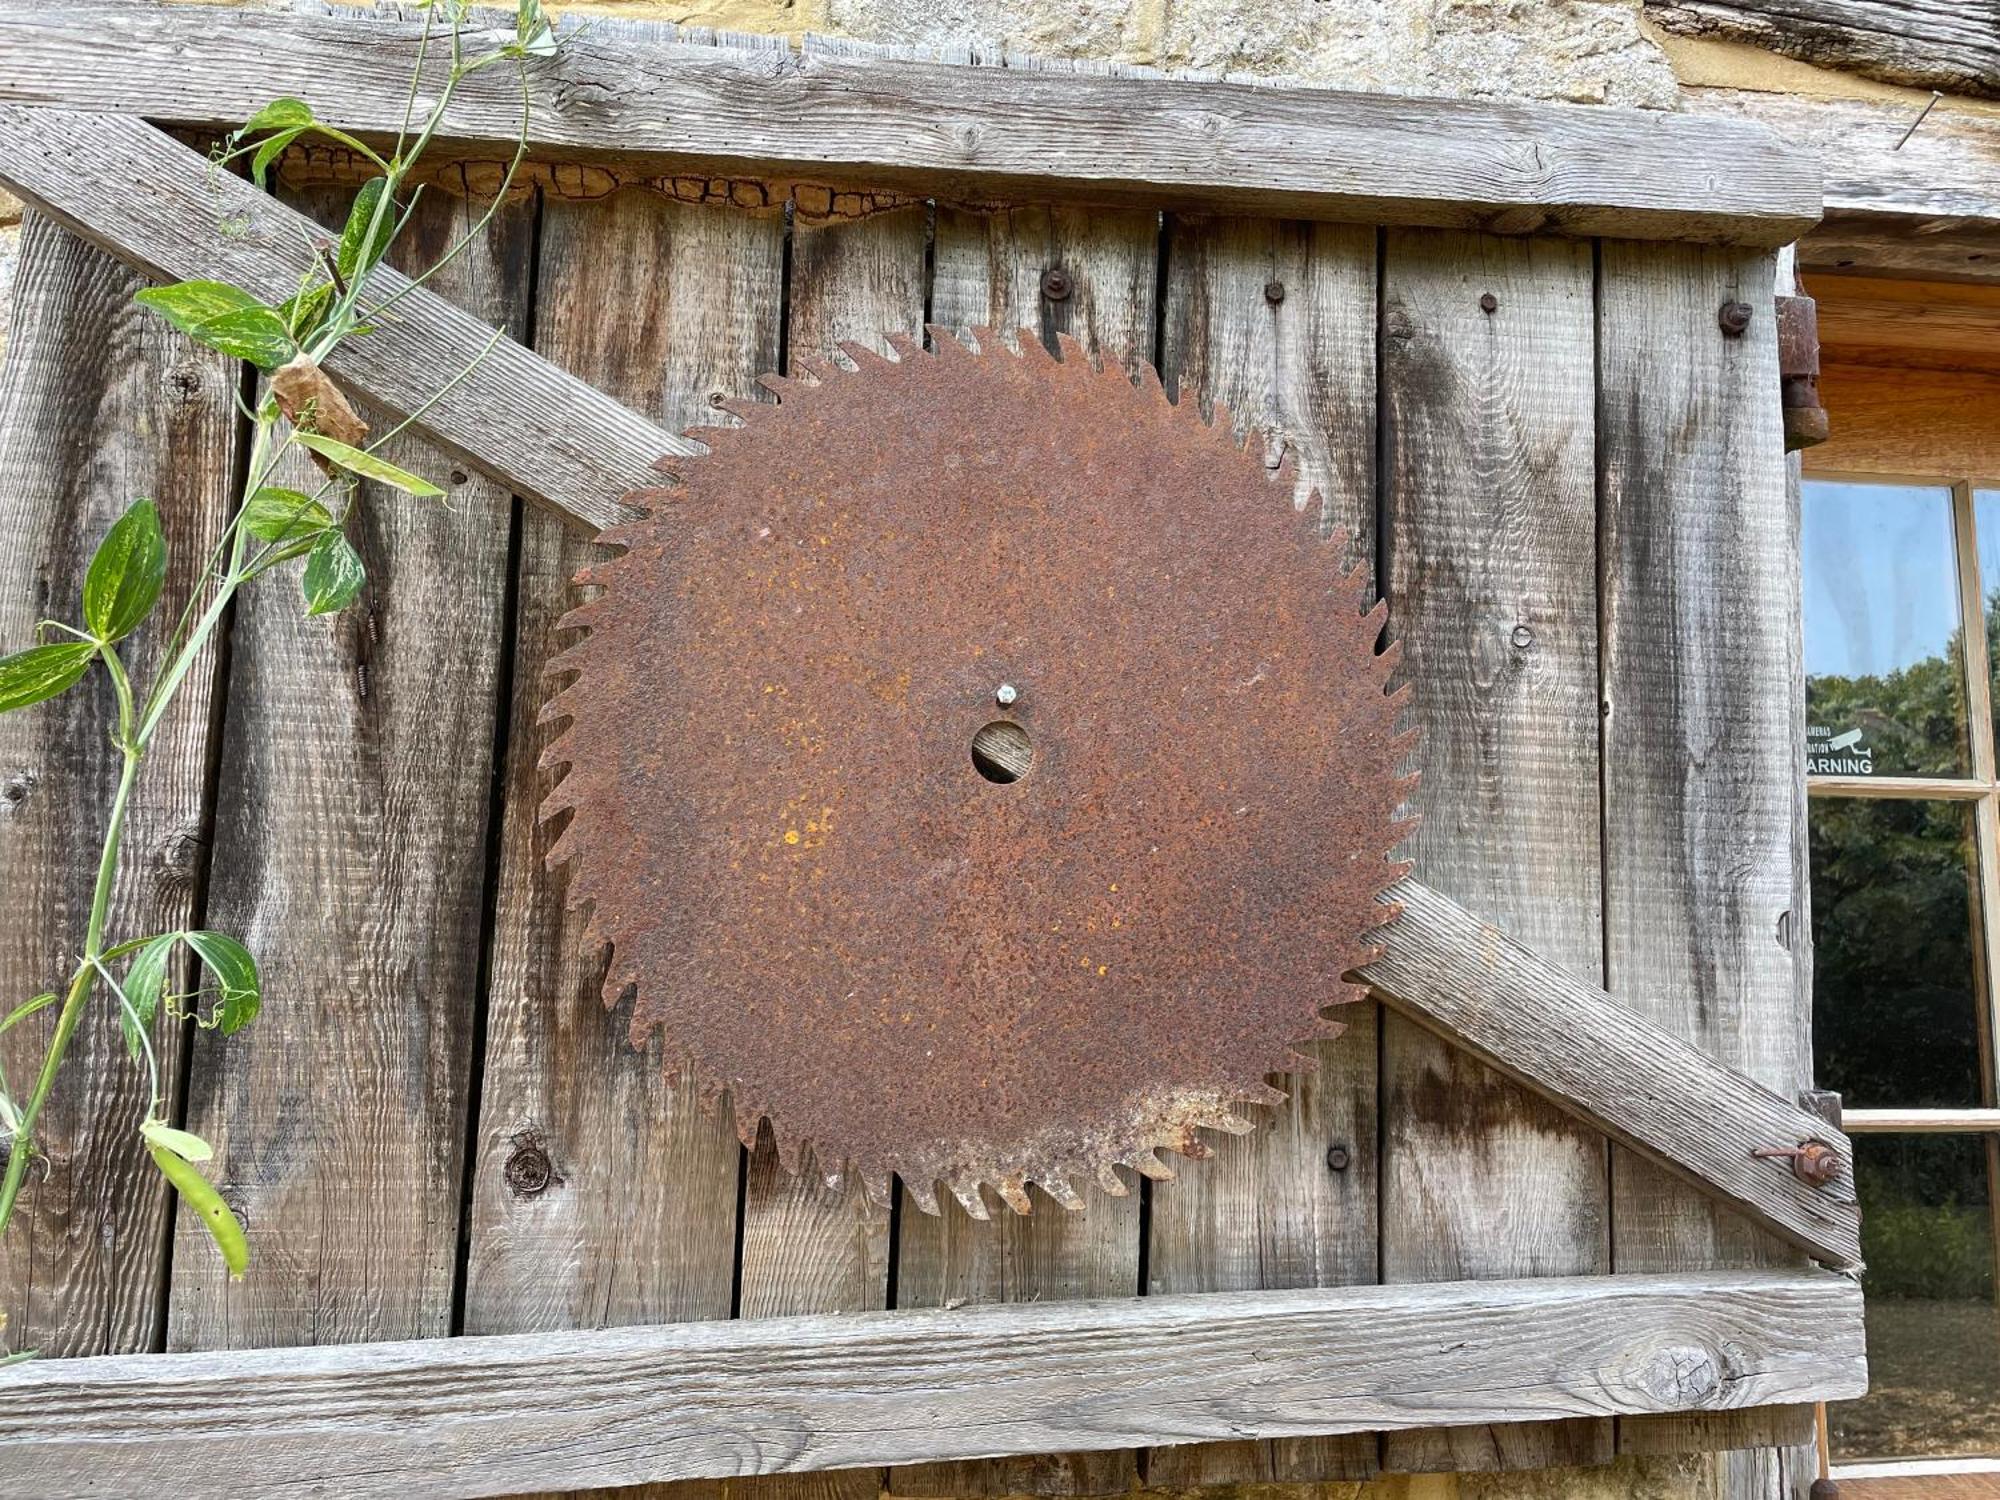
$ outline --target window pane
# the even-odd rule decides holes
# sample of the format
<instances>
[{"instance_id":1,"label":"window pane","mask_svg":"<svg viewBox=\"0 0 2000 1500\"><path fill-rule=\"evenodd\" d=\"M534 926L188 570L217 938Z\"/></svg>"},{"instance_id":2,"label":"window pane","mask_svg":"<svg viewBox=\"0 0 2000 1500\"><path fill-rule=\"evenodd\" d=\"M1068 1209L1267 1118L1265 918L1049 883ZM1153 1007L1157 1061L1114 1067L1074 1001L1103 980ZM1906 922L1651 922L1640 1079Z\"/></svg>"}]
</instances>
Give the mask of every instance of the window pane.
<instances>
[{"instance_id":1,"label":"window pane","mask_svg":"<svg viewBox=\"0 0 2000 1500\"><path fill-rule=\"evenodd\" d=\"M1838 1459L2000 1456L2000 1314L1996 1314L1987 1148L1984 1138L1971 1136L1863 1136L1855 1138L1855 1175L1861 1205L1870 1393L1859 1401L1834 1405L1829 1411L1835 1455Z\"/></svg>"},{"instance_id":2,"label":"window pane","mask_svg":"<svg viewBox=\"0 0 2000 1500\"><path fill-rule=\"evenodd\" d=\"M1803 541L1808 773L1818 775L1962 775L1968 772L1965 702L1952 523L1952 495L1948 486L1808 481L1804 486Z\"/></svg>"},{"instance_id":3,"label":"window pane","mask_svg":"<svg viewBox=\"0 0 2000 1500\"><path fill-rule=\"evenodd\" d=\"M1821 1087L1839 1091L1849 1107L1977 1107L1981 1102L1973 936L1977 901L1971 861L1972 810L1962 803L1824 797L1812 799L1809 814L1814 960L1815 1075Z\"/></svg>"},{"instance_id":4,"label":"window pane","mask_svg":"<svg viewBox=\"0 0 2000 1500\"><path fill-rule=\"evenodd\" d=\"M1978 541L1977 549L1986 629L1989 669L2000 679L2000 615L2000 490L1979 490L1974 492L1974 526ZM2000 688L1996 688L1992 695L1995 710L1996 726L2000 726Z\"/></svg>"}]
</instances>

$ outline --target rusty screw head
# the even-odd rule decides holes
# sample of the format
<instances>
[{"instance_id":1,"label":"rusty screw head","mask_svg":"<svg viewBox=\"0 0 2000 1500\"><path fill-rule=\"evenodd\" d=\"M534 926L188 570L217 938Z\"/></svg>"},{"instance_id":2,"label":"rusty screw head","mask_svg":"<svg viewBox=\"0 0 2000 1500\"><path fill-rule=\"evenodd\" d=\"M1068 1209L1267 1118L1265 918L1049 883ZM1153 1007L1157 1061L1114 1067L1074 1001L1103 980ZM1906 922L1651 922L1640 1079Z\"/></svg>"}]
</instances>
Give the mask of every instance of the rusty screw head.
<instances>
[{"instance_id":1,"label":"rusty screw head","mask_svg":"<svg viewBox=\"0 0 2000 1500\"><path fill-rule=\"evenodd\" d=\"M1730 337L1738 337L1746 331L1752 319L1752 309L1748 303L1732 300L1722 304L1718 312L1718 324L1724 334Z\"/></svg>"},{"instance_id":2,"label":"rusty screw head","mask_svg":"<svg viewBox=\"0 0 2000 1500\"><path fill-rule=\"evenodd\" d=\"M1479 306L1482 312L1491 315L1497 311L1498 303L1497 297L1492 292L1485 292L1479 299Z\"/></svg>"},{"instance_id":3,"label":"rusty screw head","mask_svg":"<svg viewBox=\"0 0 2000 1500\"><path fill-rule=\"evenodd\" d=\"M1348 1147L1342 1144L1336 1143L1329 1146L1326 1155L1327 1168L1335 1172L1344 1172L1351 1165L1351 1154Z\"/></svg>"},{"instance_id":4,"label":"rusty screw head","mask_svg":"<svg viewBox=\"0 0 2000 1500\"><path fill-rule=\"evenodd\" d=\"M510 1191L517 1197L533 1197L544 1193L555 1180L553 1165L545 1149L533 1140L519 1141L503 1166L503 1177Z\"/></svg>"},{"instance_id":5,"label":"rusty screw head","mask_svg":"<svg viewBox=\"0 0 2000 1500\"><path fill-rule=\"evenodd\" d=\"M1073 279L1066 269L1058 266L1046 269L1041 278L1040 287L1042 295L1050 301L1063 301L1069 299L1074 289Z\"/></svg>"},{"instance_id":6,"label":"rusty screw head","mask_svg":"<svg viewBox=\"0 0 2000 1500\"><path fill-rule=\"evenodd\" d=\"M1263 295L1266 302L1274 306L1283 302L1286 292L1284 284L1277 280L1267 281L1263 289Z\"/></svg>"}]
</instances>

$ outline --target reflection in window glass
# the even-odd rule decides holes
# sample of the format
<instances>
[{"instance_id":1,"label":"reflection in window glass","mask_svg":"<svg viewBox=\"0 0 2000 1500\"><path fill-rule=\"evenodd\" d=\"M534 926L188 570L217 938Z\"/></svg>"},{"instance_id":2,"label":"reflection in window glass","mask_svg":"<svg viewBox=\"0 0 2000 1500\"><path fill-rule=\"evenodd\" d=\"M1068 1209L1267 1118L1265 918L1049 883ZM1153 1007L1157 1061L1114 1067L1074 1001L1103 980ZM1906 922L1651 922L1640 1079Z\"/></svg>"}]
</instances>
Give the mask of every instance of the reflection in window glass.
<instances>
[{"instance_id":1,"label":"reflection in window glass","mask_svg":"<svg viewBox=\"0 0 2000 1500\"><path fill-rule=\"evenodd\" d=\"M1948 486L1816 481L1804 485L1803 540L1808 774L1821 775L1963 775L1968 770L1965 703L1952 526L1952 495Z\"/></svg>"},{"instance_id":2,"label":"reflection in window glass","mask_svg":"<svg viewBox=\"0 0 2000 1500\"><path fill-rule=\"evenodd\" d=\"M2000 613L2000 490L1975 490L1974 495L1974 528L1978 542L1977 550L1988 651L1989 670L2000 676ZM2000 689L1993 693L1996 717L1996 726L2000 726Z\"/></svg>"},{"instance_id":3,"label":"reflection in window glass","mask_svg":"<svg viewBox=\"0 0 2000 1500\"><path fill-rule=\"evenodd\" d=\"M1817 797L1810 805L1810 866L1814 945L1814 1067L1819 1086L1841 1092L1847 1107L1978 1107L1981 1100L1973 937L1977 899L1971 859L1971 810L1961 803Z\"/></svg>"},{"instance_id":4,"label":"reflection in window glass","mask_svg":"<svg viewBox=\"0 0 2000 1500\"><path fill-rule=\"evenodd\" d=\"M1861 1136L1854 1139L1857 1189L1861 1202L1870 1394L1829 1410L1837 1459L2000 1456L2000 1312L1996 1312L1987 1147L1977 1136Z\"/></svg>"}]
</instances>

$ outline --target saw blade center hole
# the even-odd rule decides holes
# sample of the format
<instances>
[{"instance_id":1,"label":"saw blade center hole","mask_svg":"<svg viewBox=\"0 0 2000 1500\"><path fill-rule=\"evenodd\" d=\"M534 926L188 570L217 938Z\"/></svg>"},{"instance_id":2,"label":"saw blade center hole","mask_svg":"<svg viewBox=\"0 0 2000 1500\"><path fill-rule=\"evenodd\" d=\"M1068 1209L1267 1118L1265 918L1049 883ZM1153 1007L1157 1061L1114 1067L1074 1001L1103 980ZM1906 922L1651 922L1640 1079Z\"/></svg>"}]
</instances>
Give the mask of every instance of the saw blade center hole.
<instances>
[{"instance_id":1,"label":"saw blade center hole","mask_svg":"<svg viewBox=\"0 0 2000 1500\"><path fill-rule=\"evenodd\" d=\"M1033 762L1033 749L1027 730L1018 723L1010 720L996 720L981 727L974 735L971 744L971 757L974 768L985 780L998 784L1010 784L1026 776Z\"/></svg>"}]
</instances>

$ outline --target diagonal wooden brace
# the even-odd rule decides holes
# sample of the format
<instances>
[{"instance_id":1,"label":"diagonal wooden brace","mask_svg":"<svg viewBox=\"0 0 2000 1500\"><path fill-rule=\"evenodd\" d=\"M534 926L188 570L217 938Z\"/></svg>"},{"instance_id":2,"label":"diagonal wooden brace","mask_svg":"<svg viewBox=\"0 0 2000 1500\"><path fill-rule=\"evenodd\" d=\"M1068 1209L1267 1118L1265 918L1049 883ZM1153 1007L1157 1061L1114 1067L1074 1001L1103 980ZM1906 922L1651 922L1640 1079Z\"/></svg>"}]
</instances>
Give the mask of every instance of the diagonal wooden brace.
<instances>
[{"instance_id":1,"label":"diagonal wooden brace","mask_svg":"<svg viewBox=\"0 0 2000 1500\"><path fill-rule=\"evenodd\" d=\"M1578 980L1436 892L1407 880L1390 894L1403 913L1384 933L1385 954L1360 974L1387 1002L1830 1266L1849 1271L1860 1264L1859 1224L1847 1140L1823 1121L1642 1018L1600 988ZM342 345L329 366L354 391L400 417L419 411L416 431L510 488L597 530L619 518L618 495L651 482L656 459L694 446L524 348L419 287L377 332ZM291 294L317 226L137 118L0 104L0 183L116 257L155 277L227 279L273 302ZM1833 1148L1832 1178L1815 1187L1764 1151L1790 1151L1813 1139ZM385 297L408 285L398 274L378 268L369 285ZM434 402L430 394L455 371L472 372Z\"/></svg>"}]
</instances>

